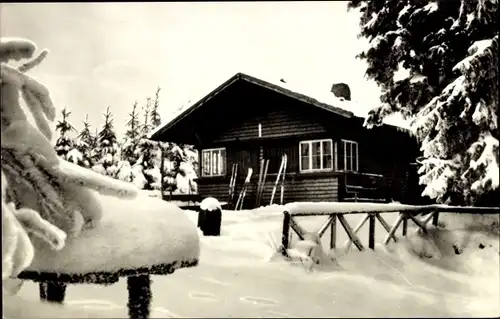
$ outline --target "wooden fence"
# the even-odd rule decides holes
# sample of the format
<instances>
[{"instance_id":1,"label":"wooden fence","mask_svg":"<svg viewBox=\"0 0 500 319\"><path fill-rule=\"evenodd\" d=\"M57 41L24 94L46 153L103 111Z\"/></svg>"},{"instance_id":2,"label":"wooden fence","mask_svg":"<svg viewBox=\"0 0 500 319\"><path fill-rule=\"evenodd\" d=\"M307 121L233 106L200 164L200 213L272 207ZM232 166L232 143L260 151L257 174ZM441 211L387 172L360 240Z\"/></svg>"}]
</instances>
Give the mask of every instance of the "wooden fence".
<instances>
[{"instance_id":1,"label":"wooden fence","mask_svg":"<svg viewBox=\"0 0 500 319\"><path fill-rule=\"evenodd\" d=\"M291 235L290 228L294 231L301 240L303 240L307 232L299 225L294 217L301 216L330 216L327 220L319 229L316 234L321 239L328 229L330 229L330 249L336 248L337 233L337 220L347 234L349 238L345 244L346 251L353 243L361 252L365 249L357 234L363 225L368 221L369 225L368 248L375 249L375 224L377 219L386 231L387 235L383 243L388 244L391 239L395 242L397 242L396 232L402 223L402 235L406 236L409 220L413 221L424 233L427 233L426 225L432 220L432 224L437 226L440 212L447 212L473 214L500 214L500 208L492 207L462 207L442 205L434 205L418 206L398 204L364 203L331 203L293 203L285 205L283 221L282 236L282 252L286 255L286 249L290 248ZM348 214L367 214L354 229L348 223L344 216ZM392 226L380 215L382 213L399 213L398 217ZM419 214L424 217L418 218Z\"/></svg>"}]
</instances>

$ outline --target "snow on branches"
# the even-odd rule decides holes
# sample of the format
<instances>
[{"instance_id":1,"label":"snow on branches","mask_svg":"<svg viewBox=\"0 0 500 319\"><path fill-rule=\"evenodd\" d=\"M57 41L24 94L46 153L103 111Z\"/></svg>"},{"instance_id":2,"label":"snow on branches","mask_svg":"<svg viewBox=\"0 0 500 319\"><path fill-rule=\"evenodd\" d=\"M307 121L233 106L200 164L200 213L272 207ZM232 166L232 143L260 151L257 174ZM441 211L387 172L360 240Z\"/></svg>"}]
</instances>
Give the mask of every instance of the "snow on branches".
<instances>
[{"instance_id":1,"label":"snow on branches","mask_svg":"<svg viewBox=\"0 0 500 319\"><path fill-rule=\"evenodd\" d=\"M492 90L498 91L496 71L491 72L489 68L497 68L496 61L498 54L498 35L492 39L475 42L468 50L470 56L457 63L454 69L462 74L421 110L412 124L413 129L422 142L423 155L430 164L421 166L420 172L424 174L421 178L421 182L427 185L424 194L434 197L441 198L447 193L449 187L436 186L437 180L449 183L453 182L461 187L464 194L468 197L473 197L497 189L499 185L498 174L499 170L498 113L498 93L484 94ZM450 139L451 132L459 133ZM484 87L488 87L489 91L484 91ZM455 160L442 160L452 158Z\"/></svg>"},{"instance_id":2,"label":"snow on branches","mask_svg":"<svg viewBox=\"0 0 500 319\"><path fill-rule=\"evenodd\" d=\"M364 124L369 128L381 124L386 117L395 112L412 121L411 128L420 141L423 154L420 183L427 185L423 194L439 200L462 204L475 204L483 195L487 196L498 189L498 178L491 177L498 171L498 63L498 0L466 1L401 1L391 0L384 2L356 0L349 3L350 8L360 8L360 35L370 41L369 47L357 56L368 63L366 75L377 82L381 88L380 106L370 111ZM406 76L399 76L401 70Z\"/></svg>"},{"instance_id":3,"label":"snow on branches","mask_svg":"<svg viewBox=\"0 0 500 319\"><path fill-rule=\"evenodd\" d=\"M78 170L76 165L60 160L50 142L51 132L49 124L55 117L55 110L48 91L44 86L24 73L41 62L46 55L46 51L33 60L16 69L5 62L14 59L31 58L36 49L31 42L18 39L11 40L1 39L0 44L0 69L1 135L2 193L2 248L3 278L15 275L30 264L33 256L33 247L30 240L37 236L54 249L60 249L63 245L66 236L77 236L84 227L93 227L100 221L101 212L100 203L95 195L95 191L121 196L132 197L138 193L132 185L114 183L109 179L99 179L99 175L85 169ZM34 118L36 126L30 123L20 103L21 94Z\"/></svg>"}]
</instances>

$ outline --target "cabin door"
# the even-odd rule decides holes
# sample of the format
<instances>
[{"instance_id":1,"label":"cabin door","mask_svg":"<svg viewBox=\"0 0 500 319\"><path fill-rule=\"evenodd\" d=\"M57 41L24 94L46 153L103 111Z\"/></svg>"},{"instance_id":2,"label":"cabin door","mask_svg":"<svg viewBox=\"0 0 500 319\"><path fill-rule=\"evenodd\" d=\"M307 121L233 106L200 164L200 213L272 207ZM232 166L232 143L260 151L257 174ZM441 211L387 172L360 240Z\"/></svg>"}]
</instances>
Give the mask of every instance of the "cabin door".
<instances>
[{"instance_id":1,"label":"cabin door","mask_svg":"<svg viewBox=\"0 0 500 319\"><path fill-rule=\"evenodd\" d=\"M238 165L238 177L245 178L248 173L248 169L251 168L253 169L253 176L259 173L259 148L252 146L244 146L246 147L241 147L236 150L235 155L235 160Z\"/></svg>"}]
</instances>

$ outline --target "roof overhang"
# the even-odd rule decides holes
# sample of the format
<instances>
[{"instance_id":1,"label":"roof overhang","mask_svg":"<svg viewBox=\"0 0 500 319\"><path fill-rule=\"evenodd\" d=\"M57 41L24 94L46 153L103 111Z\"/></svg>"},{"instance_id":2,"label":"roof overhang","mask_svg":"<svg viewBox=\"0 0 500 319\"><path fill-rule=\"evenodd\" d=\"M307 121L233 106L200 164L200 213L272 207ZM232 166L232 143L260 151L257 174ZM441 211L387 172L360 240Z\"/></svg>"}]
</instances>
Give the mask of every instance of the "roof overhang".
<instances>
[{"instance_id":1,"label":"roof overhang","mask_svg":"<svg viewBox=\"0 0 500 319\"><path fill-rule=\"evenodd\" d=\"M352 118L364 120L364 118L357 116L352 112L343 108L336 106L331 102L327 103L311 96L287 88L282 85L278 85L243 73L237 73L208 94L193 104L169 122L158 127L149 134L149 138L153 140L159 140L163 135L199 109L203 107L209 101L236 83L243 81L278 93L285 96L295 99L324 110L346 118ZM405 128L400 127L384 123L382 126L412 135L411 131Z\"/></svg>"},{"instance_id":2,"label":"roof overhang","mask_svg":"<svg viewBox=\"0 0 500 319\"><path fill-rule=\"evenodd\" d=\"M274 91L278 93L301 101L327 111L349 118L355 117L353 113L344 109L322 102L309 96L260 79L243 73L238 73L232 77L214 90L188 108L168 123L160 126L149 134L149 138L153 140L158 140L164 133L172 128L206 104L210 100L238 81L243 81Z\"/></svg>"}]
</instances>

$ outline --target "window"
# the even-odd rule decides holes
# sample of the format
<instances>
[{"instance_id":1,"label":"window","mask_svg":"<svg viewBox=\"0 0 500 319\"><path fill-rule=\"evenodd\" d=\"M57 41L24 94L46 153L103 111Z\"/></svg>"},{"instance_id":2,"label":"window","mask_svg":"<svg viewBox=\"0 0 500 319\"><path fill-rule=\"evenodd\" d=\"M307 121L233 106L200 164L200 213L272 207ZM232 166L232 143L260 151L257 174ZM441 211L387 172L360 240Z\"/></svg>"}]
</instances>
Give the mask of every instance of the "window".
<instances>
[{"instance_id":1,"label":"window","mask_svg":"<svg viewBox=\"0 0 500 319\"><path fill-rule=\"evenodd\" d=\"M331 139L326 139L324 140L320 140L304 141L300 142L299 147L300 160L299 163L301 172L305 172L324 171L333 169L333 144Z\"/></svg>"},{"instance_id":2,"label":"window","mask_svg":"<svg viewBox=\"0 0 500 319\"><path fill-rule=\"evenodd\" d=\"M338 161L338 169L341 171L358 171L358 143L353 141L345 140L341 140L341 144Z\"/></svg>"},{"instance_id":3,"label":"window","mask_svg":"<svg viewBox=\"0 0 500 319\"><path fill-rule=\"evenodd\" d=\"M210 149L202 150L202 176L222 176L226 174L226 152L225 148L219 148L215 149Z\"/></svg>"}]
</instances>

